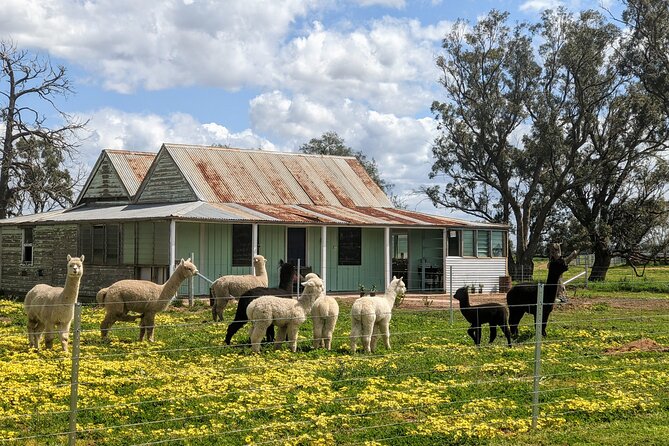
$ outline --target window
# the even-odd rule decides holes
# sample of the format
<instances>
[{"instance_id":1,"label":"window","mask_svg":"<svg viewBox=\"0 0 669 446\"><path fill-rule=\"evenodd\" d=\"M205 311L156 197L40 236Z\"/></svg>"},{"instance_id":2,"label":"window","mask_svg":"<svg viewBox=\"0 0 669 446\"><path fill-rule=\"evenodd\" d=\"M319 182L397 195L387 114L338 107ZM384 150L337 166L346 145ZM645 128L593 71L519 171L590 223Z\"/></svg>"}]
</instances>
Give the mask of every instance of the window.
<instances>
[{"instance_id":1,"label":"window","mask_svg":"<svg viewBox=\"0 0 669 446\"><path fill-rule=\"evenodd\" d=\"M491 234L492 256L495 257L506 257L506 247L505 232L501 231L492 231Z\"/></svg>"},{"instance_id":2,"label":"window","mask_svg":"<svg viewBox=\"0 0 669 446\"><path fill-rule=\"evenodd\" d=\"M477 257L490 257L490 231L477 231Z\"/></svg>"},{"instance_id":3,"label":"window","mask_svg":"<svg viewBox=\"0 0 669 446\"><path fill-rule=\"evenodd\" d=\"M474 257L475 255L474 234L474 230L462 230L462 256L470 257Z\"/></svg>"},{"instance_id":4,"label":"window","mask_svg":"<svg viewBox=\"0 0 669 446\"><path fill-rule=\"evenodd\" d=\"M28 265L33 265L33 227L27 227L23 229L22 246L22 263Z\"/></svg>"},{"instance_id":5,"label":"window","mask_svg":"<svg viewBox=\"0 0 669 446\"><path fill-rule=\"evenodd\" d=\"M232 228L232 267L244 267L252 265L252 225L234 224Z\"/></svg>"},{"instance_id":6,"label":"window","mask_svg":"<svg viewBox=\"0 0 669 446\"><path fill-rule=\"evenodd\" d=\"M461 231L457 230L447 230L448 238L448 256L461 256L461 248L460 243L461 235Z\"/></svg>"},{"instance_id":7,"label":"window","mask_svg":"<svg viewBox=\"0 0 669 446\"><path fill-rule=\"evenodd\" d=\"M103 224L99 225L80 225L80 250L86 257L91 259L91 264L96 265L117 265L119 262L120 232L119 225L115 224Z\"/></svg>"},{"instance_id":8,"label":"window","mask_svg":"<svg viewBox=\"0 0 669 446\"><path fill-rule=\"evenodd\" d=\"M361 244L361 228L339 228L338 235L338 261L339 265L361 265L361 253L362 249Z\"/></svg>"}]
</instances>

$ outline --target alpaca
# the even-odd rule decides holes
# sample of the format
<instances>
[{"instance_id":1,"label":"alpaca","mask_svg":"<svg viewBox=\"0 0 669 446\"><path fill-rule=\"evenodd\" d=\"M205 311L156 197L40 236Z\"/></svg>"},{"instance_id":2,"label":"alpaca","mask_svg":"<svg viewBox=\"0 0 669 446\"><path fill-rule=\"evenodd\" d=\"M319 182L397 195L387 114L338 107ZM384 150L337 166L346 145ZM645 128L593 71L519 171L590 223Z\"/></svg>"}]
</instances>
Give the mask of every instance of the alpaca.
<instances>
[{"instance_id":1,"label":"alpaca","mask_svg":"<svg viewBox=\"0 0 669 446\"><path fill-rule=\"evenodd\" d=\"M67 256L67 275L64 287L54 287L44 284L35 285L26 295L24 302L24 307L28 320L27 326L29 346L38 350L43 332L45 336L45 344L47 349L52 349L53 341L57 327L63 352L68 352L69 329L74 316L74 305L77 300L83 271L83 263L86 256L76 257Z\"/></svg>"},{"instance_id":2,"label":"alpaca","mask_svg":"<svg viewBox=\"0 0 669 446\"><path fill-rule=\"evenodd\" d=\"M278 333L274 342L275 348L279 348L284 339L288 336L292 352L296 352L298 332L299 327L306 319L314 302L324 289L320 280L311 279L302 283L304 290L298 300L283 298L271 295L259 297L251 302L247 308L247 317L253 324L251 331L251 344L253 352L259 352L262 338L269 326L273 324L278 327Z\"/></svg>"},{"instance_id":3,"label":"alpaca","mask_svg":"<svg viewBox=\"0 0 669 446\"><path fill-rule=\"evenodd\" d=\"M197 274L198 270L190 258L186 260L181 259L180 263L168 280L165 284L159 285L147 280L125 280L117 281L106 289L100 290L96 296L97 301L105 307L106 314L101 324L101 336L105 340L111 327L116 321L124 321L131 322L141 316L139 340L144 340L145 336L148 341L153 342L154 322L156 314L166 309L183 281ZM140 316L127 315L130 311L140 313Z\"/></svg>"},{"instance_id":4,"label":"alpaca","mask_svg":"<svg viewBox=\"0 0 669 446\"><path fill-rule=\"evenodd\" d=\"M482 325L488 323L490 327L490 344L496 339L497 333L497 327L501 328L507 340L507 345L511 348L511 336L508 324L508 312L504 305L497 303L488 303L470 306L468 287L462 287L457 290L453 298L459 301L461 313L471 325L467 332L470 337L474 340L476 346L480 345L482 333Z\"/></svg>"},{"instance_id":5,"label":"alpaca","mask_svg":"<svg viewBox=\"0 0 669 446\"><path fill-rule=\"evenodd\" d=\"M377 337L383 335L386 349L390 350L390 335L389 326L396 297L406 294L406 287L401 277L399 278L394 277L383 296L368 296L357 299L354 303L351 310L351 315L352 327L350 336L351 344L351 352L355 354L357 347L357 338L362 338L362 342L365 352L370 353L374 351L376 345Z\"/></svg>"},{"instance_id":6,"label":"alpaca","mask_svg":"<svg viewBox=\"0 0 669 446\"><path fill-rule=\"evenodd\" d=\"M213 303L212 308L212 315L214 322L223 320L223 313L229 301L234 298L238 298L251 289L258 287L268 288L268 275L265 267L266 259L261 255L257 255L253 257L253 265L255 274L249 275L228 275L218 278L212 285L210 289Z\"/></svg>"},{"instance_id":7,"label":"alpaca","mask_svg":"<svg viewBox=\"0 0 669 446\"><path fill-rule=\"evenodd\" d=\"M228 325L225 340L226 345L230 345L232 338L236 332L248 322L246 312L248 305L255 299L260 296L269 295L275 295L288 298L292 297L293 288L294 283L297 279L295 266L286 262L280 261L280 282L278 288L256 287L246 292L240 297L233 322ZM268 342L274 342L274 326L270 325L267 329L266 338Z\"/></svg>"},{"instance_id":8,"label":"alpaca","mask_svg":"<svg viewBox=\"0 0 669 446\"><path fill-rule=\"evenodd\" d=\"M323 290L312 306L311 312L313 324L313 345L314 349L323 347L327 350L331 350L331 344L334 330L339 314L339 307L337 301L332 297L325 294L324 288ZM323 288L323 281L314 273L310 273L305 276L307 280L311 279L319 281Z\"/></svg>"},{"instance_id":9,"label":"alpaca","mask_svg":"<svg viewBox=\"0 0 669 446\"><path fill-rule=\"evenodd\" d=\"M516 337L518 334L518 325L524 314L527 313L534 315L536 325L536 317L538 285L531 283L522 283L514 286L508 291L506 297L509 310L509 325L512 336ZM548 274L547 281L544 287L542 323L542 336L546 336L546 326L554 305L559 286L559 279L562 274L568 270L568 265L562 257L551 260L548 265Z\"/></svg>"},{"instance_id":10,"label":"alpaca","mask_svg":"<svg viewBox=\"0 0 669 446\"><path fill-rule=\"evenodd\" d=\"M552 243L548 245L549 256L549 260L556 260L562 257L561 251L561 247L559 243ZM562 276L560 276L558 283L558 289L556 299L562 302L567 302L566 288L562 280ZM579 254L575 249L571 254L564 259L567 265Z\"/></svg>"}]
</instances>

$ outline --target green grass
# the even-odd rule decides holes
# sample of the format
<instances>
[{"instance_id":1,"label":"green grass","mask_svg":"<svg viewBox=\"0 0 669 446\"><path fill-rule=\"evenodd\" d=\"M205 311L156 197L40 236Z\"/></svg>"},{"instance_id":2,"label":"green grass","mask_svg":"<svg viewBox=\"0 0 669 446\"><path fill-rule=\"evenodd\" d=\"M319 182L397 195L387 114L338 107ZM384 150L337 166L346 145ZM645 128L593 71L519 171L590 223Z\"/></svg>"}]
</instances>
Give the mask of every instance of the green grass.
<instances>
[{"instance_id":1,"label":"green grass","mask_svg":"<svg viewBox=\"0 0 669 446\"><path fill-rule=\"evenodd\" d=\"M332 352L310 349L310 321L302 326L299 352L275 351L267 346L258 356L245 347L223 346L226 323L211 324L208 307L174 308L158 316L155 344L134 342L138 330L133 324L118 324L108 344L99 339L100 308L84 307L81 357L78 426L80 444L123 445L159 442L200 445L281 444L513 445L634 444L658 444L656 439L669 438L669 360L666 352L632 352L613 354L606 351L645 337L669 346L669 316L666 309L622 310L603 304L577 308L563 305L554 310L542 350L541 411L538 430L531 429L534 346L529 316L522 321L520 341L509 350L499 338L492 346L474 347L461 314L454 314L454 325L450 327L448 310L430 309L396 309L392 319L392 352L380 347L375 355L349 354L350 306L342 304ZM0 440L22 438L5 444L65 444L68 423L70 358L59 351L29 352L24 334L25 318L20 304L0 300ZM245 342L249 332L243 328L232 341ZM226 322L232 318L232 308L226 309Z\"/></svg>"},{"instance_id":2,"label":"green grass","mask_svg":"<svg viewBox=\"0 0 669 446\"><path fill-rule=\"evenodd\" d=\"M585 276L581 276L568 284L569 294L581 297L612 297L635 298L649 298L660 297L669 298L669 266L650 266L645 269L643 276L639 277L630 266L621 265L612 267L608 270L605 282L595 282L589 281L586 287ZM545 281L547 276L547 259L536 259L534 279ZM566 281L585 271L584 267L572 264L568 271L564 273L563 278Z\"/></svg>"}]
</instances>

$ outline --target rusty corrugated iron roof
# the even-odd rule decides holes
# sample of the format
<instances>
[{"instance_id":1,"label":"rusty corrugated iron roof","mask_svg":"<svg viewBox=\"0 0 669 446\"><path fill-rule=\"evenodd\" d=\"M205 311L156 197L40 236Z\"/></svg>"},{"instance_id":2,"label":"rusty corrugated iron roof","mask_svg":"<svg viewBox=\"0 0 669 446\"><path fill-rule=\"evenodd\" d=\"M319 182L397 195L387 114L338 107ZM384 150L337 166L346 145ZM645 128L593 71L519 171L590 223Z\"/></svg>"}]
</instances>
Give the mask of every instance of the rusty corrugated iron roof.
<instances>
[{"instance_id":1,"label":"rusty corrugated iron roof","mask_svg":"<svg viewBox=\"0 0 669 446\"><path fill-rule=\"evenodd\" d=\"M267 151L171 144L164 144L162 148L170 155L201 201L225 203L287 205L291 204L354 207L393 207L388 198L354 157L329 156Z\"/></svg>"},{"instance_id":2,"label":"rusty corrugated iron roof","mask_svg":"<svg viewBox=\"0 0 669 446\"><path fill-rule=\"evenodd\" d=\"M113 165L131 197L134 196L139 188L156 156L157 153L106 149L105 152Z\"/></svg>"},{"instance_id":3,"label":"rusty corrugated iron roof","mask_svg":"<svg viewBox=\"0 0 669 446\"><path fill-rule=\"evenodd\" d=\"M141 205L137 204L104 207L84 206L32 215L16 217L0 221L0 225L24 224L96 222L171 219L187 221L303 225L353 226L447 228L493 228L506 229L506 226L484 223L477 223L464 220L390 208L376 208L360 207L348 208L339 206L297 205L247 205L236 203L209 203L197 201L185 203Z\"/></svg>"}]
</instances>

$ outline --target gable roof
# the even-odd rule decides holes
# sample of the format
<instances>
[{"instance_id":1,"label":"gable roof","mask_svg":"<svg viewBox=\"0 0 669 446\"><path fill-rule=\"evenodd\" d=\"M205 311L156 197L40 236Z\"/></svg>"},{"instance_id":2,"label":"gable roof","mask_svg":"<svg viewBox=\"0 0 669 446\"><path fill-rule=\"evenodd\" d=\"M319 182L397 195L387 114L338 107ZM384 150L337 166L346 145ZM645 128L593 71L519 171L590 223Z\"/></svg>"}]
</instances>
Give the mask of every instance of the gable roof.
<instances>
[{"instance_id":1,"label":"gable roof","mask_svg":"<svg viewBox=\"0 0 669 446\"><path fill-rule=\"evenodd\" d=\"M236 203L258 205L304 205L354 207L393 207L388 198L355 157L330 156L188 145L164 144L138 192L136 202L141 203L200 201L212 203Z\"/></svg>"},{"instance_id":2,"label":"gable roof","mask_svg":"<svg viewBox=\"0 0 669 446\"><path fill-rule=\"evenodd\" d=\"M87 181L75 203L75 206L87 201L131 202L138 190L156 156L156 153L105 149L101 153L96 162Z\"/></svg>"}]
</instances>

